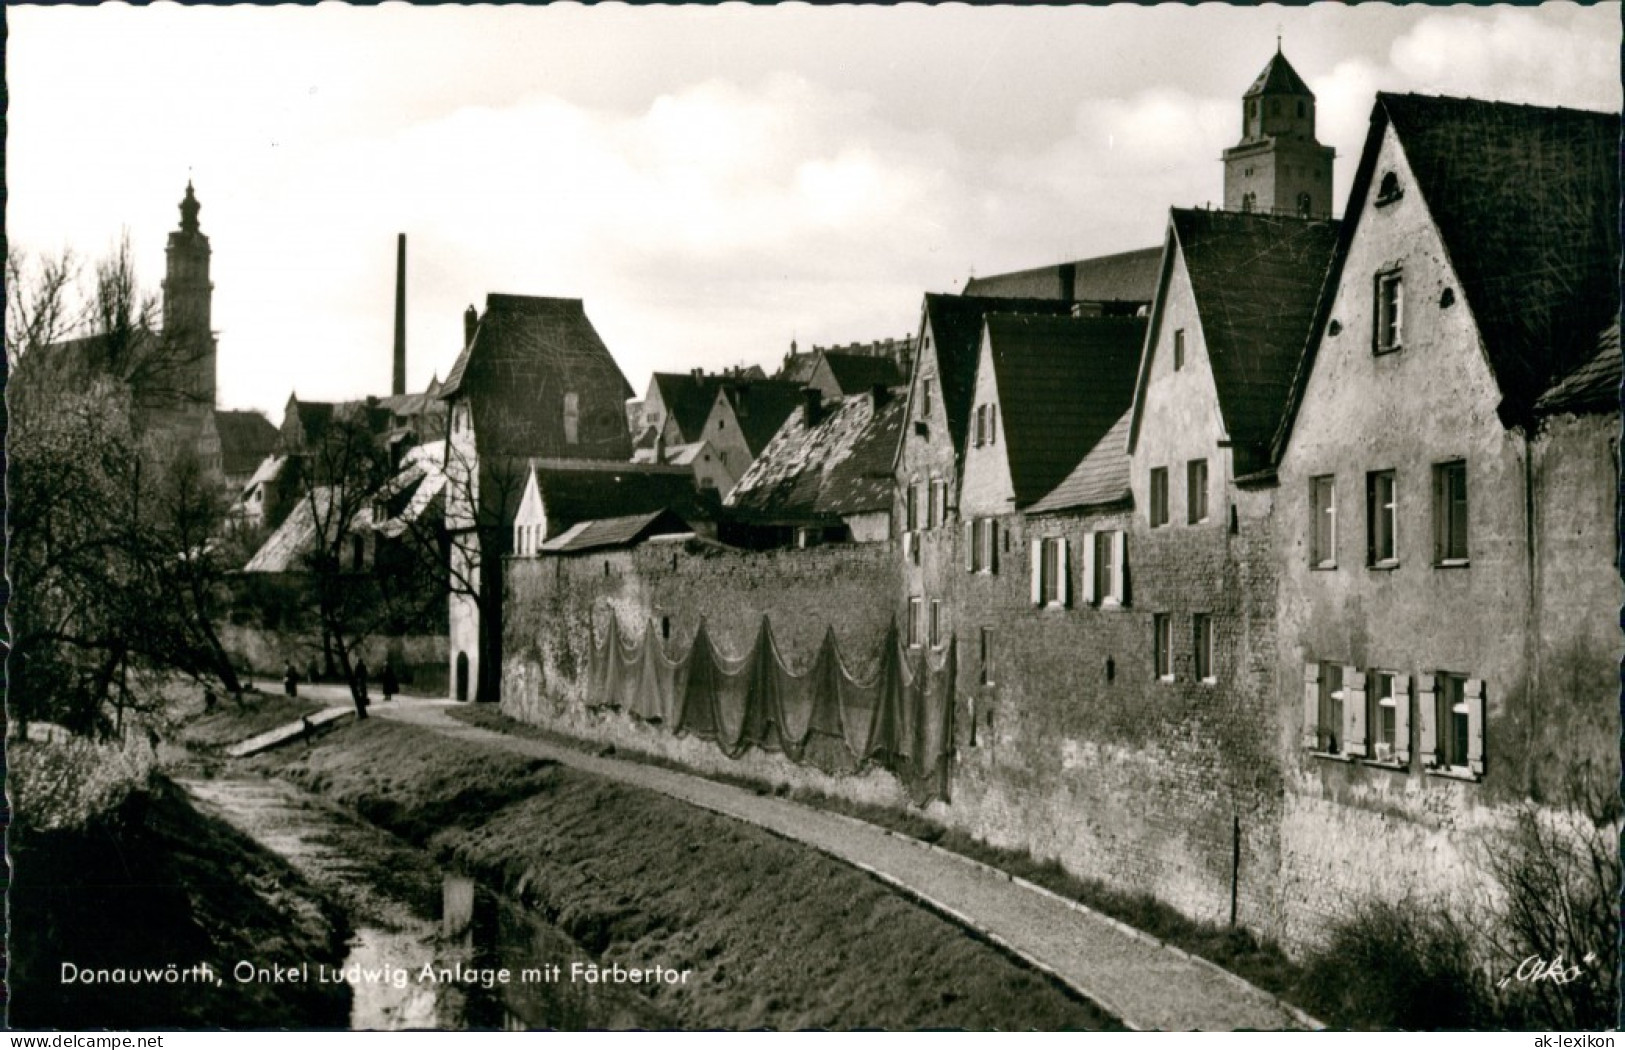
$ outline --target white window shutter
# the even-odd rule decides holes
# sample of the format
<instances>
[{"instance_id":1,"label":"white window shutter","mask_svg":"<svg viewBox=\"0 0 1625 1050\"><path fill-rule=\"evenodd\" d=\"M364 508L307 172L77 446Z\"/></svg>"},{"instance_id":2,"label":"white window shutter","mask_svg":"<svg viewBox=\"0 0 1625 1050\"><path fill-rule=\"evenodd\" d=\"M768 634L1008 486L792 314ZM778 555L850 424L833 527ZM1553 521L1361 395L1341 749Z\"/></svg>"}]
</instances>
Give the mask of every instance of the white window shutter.
<instances>
[{"instance_id":1,"label":"white window shutter","mask_svg":"<svg viewBox=\"0 0 1625 1050\"><path fill-rule=\"evenodd\" d=\"M1071 599L1069 558L1069 542L1065 537L1058 539L1057 548L1057 596L1062 606L1071 606Z\"/></svg>"},{"instance_id":2,"label":"white window shutter","mask_svg":"<svg viewBox=\"0 0 1625 1050\"><path fill-rule=\"evenodd\" d=\"M1089 603L1094 600L1095 590L1096 559L1095 554L1096 532L1084 533L1082 548L1082 574L1080 603Z\"/></svg>"},{"instance_id":3,"label":"white window shutter","mask_svg":"<svg viewBox=\"0 0 1625 1050\"><path fill-rule=\"evenodd\" d=\"M1125 583L1126 563L1126 533L1121 530L1111 532L1112 558L1110 589L1110 596L1120 604L1127 604Z\"/></svg>"},{"instance_id":4,"label":"white window shutter","mask_svg":"<svg viewBox=\"0 0 1625 1050\"><path fill-rule=\"evenodd\" d=\"M1318 750L1319 709L1321 668L1318 663L1310 662L1305 665L1304 677L1303 746L1311 750Z\"/></svg>"},{"instance_id":5,"label":"white window shutter","mask_svg":"<svg viewBox=\"0 0 1625 1050\"><path fill-rule=\"evenodd\" d=\"M1344 679L1344 752L1352 756L1363 756L1367 754L1367 741L1366 674L1352 667L1346 667Z\"/></svg>"},{"instance_id":6,"label":"white window shutter","mask_svg":"<svg viewBox=\"0 0 1625 1050\"><path fill-rule=\"evenodd\" d=\"M912 562L913 558L914 535L912 531L904 531L902 538L902 547L904 560Z\"/></svg>"},{"instance_id":7,"label":"white window shutter","mask_svg":"<svg viewBox=\"0 0 1625 1050\"><path fill-rule=\"evenodd\" d=\"M1043 604L1043 590L1042 569L1043 557L1042 540L1036 538L1030 541L1031 595L1031 601L1034 606L1039 606Z\"/></svg>"},{"instance_id":8,"label":"white window shutter","mask_svg":"<svg viewBox=\"0 0 1625 1050\"><path fill-rule=\"evenodd\" d=\"M1468 761L1471 771L1477 775L1483 775L1485 768L1484 754L1485 702L1485 683L1478 679L1469 679L1464 687L1468 714Z\"/></svg>"},{"instance_id":9,"label":"white window shutter","mask_svg":"<svg viewBox=\"0 0 1625 1050\"><path fill-rule=\"evenodd\" d=\"M1436 679L1434 675L1425 674L1417 676L1417 701L1420 729L1419 751L1424 768L1435 768L1439 763L1436 698Z\"/></svg>"},{"instance_id":10,"label":"white window shutter","mask_svg":"<svg viewBox=\"0 0 1625 1050\"><path fill-rule=\"evenodd\" d=\"M1393 682L1395 709L1394 760L1401 765L1409 767L1411 736L1410 730L1411 710L1411 694L1409 677L1404 675L1395 675Z\"/></svg>"},{"instance_id":11,"label":"white window shutter","mask_svg":"<svg viewBox=\"0 0 1625 1050\"><path fill-rule=\"evenodd\" d=\"M965 569L968 573L976 569L976 523L974 519L965 522L963 530L964 540Z\"/></svg>"}]
</instances>

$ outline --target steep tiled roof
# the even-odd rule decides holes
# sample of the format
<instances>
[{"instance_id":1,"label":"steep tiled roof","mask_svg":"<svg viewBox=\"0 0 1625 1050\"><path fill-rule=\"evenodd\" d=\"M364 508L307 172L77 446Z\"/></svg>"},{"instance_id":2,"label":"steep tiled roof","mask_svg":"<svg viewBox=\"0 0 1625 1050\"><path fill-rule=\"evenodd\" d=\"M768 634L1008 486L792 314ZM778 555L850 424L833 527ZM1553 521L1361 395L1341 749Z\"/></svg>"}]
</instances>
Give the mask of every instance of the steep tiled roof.
<instances>
[{"instance_id":1,"label":"steep tiled roof","mask_svg":"<svg viewBox=\"0 0 1625 1050\"><path fill-rule=\"evenodd\" d=\"M1161 247L1143 249L1001 274L970 278L963 293L970 296L1019 297L1054 299L1068 298L1079 301L1149 303L1154 295ZM1068 296L1066 286L1070 280L1072 293Z\"/></svg>"},{"instance_id":2,"label":"steep tiled roof","mask_svg":"<svg viewBox=\"0 0 1625 1050\"><path fill-rule=\"evenodd\" d=\"M666 535L690 531L688 525L677 515L664 509L642 514L582 522L541 545L541 550L552 553L571 553L596 549L628 546L652 535Z\"/></svg>"},{"instance_id":3,"label":"steep tiled roof","mask_svg":"<svg viewBox=\"0 0 1625 1050\"><path fill-rule=\"evenodd\" d=\"M1457 98L1379 93L1350 194L1349 203L1327 285L1275 444L1277 456L1288 439L1347 254L1368 196L1380 184L1375 162L1386 133L1392 126L1469 304L1502 397L1497 410L1505 426L1527 423L1535 402L1553 383L1595 355L1598 337L1616 317L1619 304L1619 115Z\"/></svg>"},{"instance_id":4,"label":"steep tiled roof","mask_svg":"<svg viewBox=\"0 0 1625 1050\"><path fill-rule=\"evenodd\" d=\"M957 455L962 457L976 370L985 318L991 314L1070 315L1070 303L1052 299L991 297L926 293L922 334L928 325L933 336L939 383L950 436Z\"/></svg>"},{"instance_id":5,"label":"steep tiled roof","mask_svg":"<svg viewBox=\"0 0 1625 1050\"><path fill-rule=\"evenodd\" d=\"M472 339L459 356L440 393L444 400L466 395L476 386L479 394L469 399L482 453L529 455L563 446L562 419L552 405L559 404L565 390L580 394L579 449L583 457L630 455L630 440L624 416L624 401L633 395L629 384L587 316L581 300L497 294L492 293Z\"/></svg>"},{"instance_id":6,"label":"steep tiled roof","mask_svg":"<svg viewBox=\"0 0 1625 1050\"><path fill-rule=\"evenodd\" d=\"M730 380L719 388L730 403L751 456L756 457L777 432L784 421L802 402L801 387L796 383L777 380L754 380L745 382Z\"/></svg>"},{"instance_id":7,"label":"steep tiled roof","mask_svg":"<svg viewBox=\"0 0 1625 1050\"><path fill-rule=\"evenodd\" d=\"M249 473L275 449L279 432L264 415L257 411L216 410L215 422L220 441L223 471L230 476Z\"/></svg>"},{"instance_id":8,"label":"steep tiled roof","mask_svg":"<svg viewBox=\"0 0 1625 1050\"><path fill-rule=\"evenodd\" d=\"M1130 404L1146 328L1145 318L999 316L986 319L1004 439L1017 508L1025 508L1049 493L1099 440Z\"/></svg>"},{"instance_id":9,"label":"steep tiled roof","mask_svg":"<svg viewBox=\"0 0 1625 1050\"><path fill-rule=\"evenodd\" d=\"M1251 97L1262 93L1308 95L1313 94L1307 85L1278 50L1245 93L1243 97Z\"/></svg>"},{"instance_id":10,"label":"steep tiled roof","mask_svg":"<svg viewBox=\"0 0 1625 1050\"><path fill-rule=\"evenodd\" d=\"M1597 351L1591 358L1566 376L1537 401L1535 409L1539 415L1613 413L1620 411L1622 368L1619 317L1614 320L1599 338Z\"/></svg>"},{"instance_id":11,"label":"steep tiled roof","mask_svg":"<svg viewBox=\"0 0 1625 1050\"><path fill-rule=\"evenodd\" d=\"M304 572L308 570L307 558L316 548L318 521L332 525L332 516L340 512L333 506L337 490L326 485L316 488L300 501L244 567L244 571L254 573ZM370 507L363 505L352 515L347 532L351 534L363 533L371 527Z\"/></svg>"},{"instance_id":12,"label":"steep tiled roof","mask_svg":"<svg viewBox=\"0 0 1625 1050\"><path fill-rule=\"evenodd\" d=\"M688 521L714 520L715 511L696 489L692 470L683 467L596 460L538 459L531 462L548 516L549 539L579 522L636 515L669 509ZM512 523L512 512L503 524Z\"/></svg>"},{"instance_id":13,"label":"steep tiled roof","mask_svg":"<svg viewBox=\"0 0 1625 1050\"><path fill-rule=\"evenodd\" d=\"M820 350L823 360L838 387L838 396L843 397L870 391L876 386L894 387L903 381L896 364L890 357L843 353Z\"/></svg>"},{"instance_id":14,"label":"steep tiled roof","mask_svg":"<svg viewBox=\"0 0 1625 1050\"><path fill-rule=\"evenodd\" d=\"M892 464L906 409L905 399L894 390L877 412L870 394L854 395L823 409L828 414L809 429L803 412L793 413L729 494L725 504L736 517L752 521L782 523L820 520L890 508L892 500Z\"/></svg>"},{"instance_id":15,"label":"steep tiled roof","mask_svg":"<svg viewBox=\"0 0 1625 1050\"><path fill-rule=\"evenodd\" d=\"M1597 335L1613 318L1619 306L1619 115L1451 98L1380 94L1377 105L1397 133L1418 187L1441 234L1504 394L1516 419L1550 383L1592 355Z\"/></svg>"},{"instance_id":16,"label":"steep tiled roof","mask_svg":"<svg viewBox=\"0 0 1625 1050\"><path fill-rule=\"evenodd\" d=\"M1269 466L1271 442L1279 426L1335 245L1339 225L1333 221L1226 211L1173 209L1170 218L1170 248L1184 259L1209 358L1224 426L1233 447L1237 474L1246 474ZM1143 398L1151 361L1145 360L1136 397ZM1172 274L1173 256L1165 262L1163 295ZM1131 441L1138 438L1139 405L1131 425Z\"/></svg>"},{"instance_id":17,"label":"steep tiled roof","mask_svg":"<svg viewBox=\"0 0 1625 1050\"><path fill-rule=\"evenodd\" d=\"M675 424L684 443L694 441L701 437L704 424L714 403L717 390L726 380L725 376L685 373L655 373L651 380L658 390L668 416Z\"/></svg>"},{"instance_id":18,"label":"steep tiled roof","mask_svg":"<svg viewBox=\"0 0 1625 1050\"><path fill-rule=\"evenodd\" d=\"M1030 515L1087 507L1109 506L1132 501L1130 478L1130 458L1126 448L1130 417L1130 412L1126 410L1070 473L1050 492L1027 509Z\"/></svg>"}]
</instances>

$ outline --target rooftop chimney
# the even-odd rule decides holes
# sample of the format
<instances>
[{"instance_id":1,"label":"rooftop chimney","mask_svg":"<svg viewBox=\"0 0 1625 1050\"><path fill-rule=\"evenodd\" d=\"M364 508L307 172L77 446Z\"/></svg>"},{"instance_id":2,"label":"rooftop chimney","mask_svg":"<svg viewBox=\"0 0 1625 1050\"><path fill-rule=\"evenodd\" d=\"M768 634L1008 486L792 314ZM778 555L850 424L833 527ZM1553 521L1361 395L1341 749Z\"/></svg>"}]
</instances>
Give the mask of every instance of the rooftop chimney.
<instances>
[{"instance_id":1,"label":"rooftop chimney","mask_svg":"<svg viewBox=\"0 0 1625 1050\"><path fill-rule=\"evenodd\" d=\"M478 326L478 315L474 305L468 305L463 317L465 338L464 347L472 343Z\"/></svg>"},{"instance_id":2,"label":"rooftop chimney","mask_svg":"<svg viewBox=\"0 0 1625 1050\"><path fill-rule=\"evenodd\" d=\"M406 235L402 233L397 236L397 265L395 299L392 394L398 396L406 394L406 342L405 323Z\"/></svg>"},{"instance_id":3,"label":"rooftop chimney","mask_svg":"<svg viewBox=\"0 0 1625 1050\"><path fill-rule=\"evenodd\" d=\"M819 424L822 414L822 395L819 389L812 387L807 387L802 390L804 402L804 426L809 430L815 427Z\"/></svg>"}]
</instances>

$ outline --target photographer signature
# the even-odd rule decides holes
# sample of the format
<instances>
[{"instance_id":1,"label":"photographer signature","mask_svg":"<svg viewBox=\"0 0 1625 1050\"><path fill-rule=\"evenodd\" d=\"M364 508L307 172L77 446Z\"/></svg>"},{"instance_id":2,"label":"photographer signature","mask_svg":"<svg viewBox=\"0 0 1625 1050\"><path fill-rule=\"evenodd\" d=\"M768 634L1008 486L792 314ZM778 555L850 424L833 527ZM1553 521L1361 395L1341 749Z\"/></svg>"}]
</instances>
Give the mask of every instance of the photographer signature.
<instances>
[{"instance_id":1,"label":"photographer signature","mask_svg":"<svg viewBox=\"0 0 1625 1050\"><path fill-rule=\"evenodd\" d=\"M1594 962L1596 958L1595 953L1587 953L1581 960L1566 966L1561 954L1549 962L1536 955L1532 955L1522 960L1514 973L1502 978L1497 984L1497 988L1504 988L1514 980L1523 983L1549 982L1560 985L1566 985L1578 979L1584 974L1586 966Z\"/></svg>"}]
</instances>

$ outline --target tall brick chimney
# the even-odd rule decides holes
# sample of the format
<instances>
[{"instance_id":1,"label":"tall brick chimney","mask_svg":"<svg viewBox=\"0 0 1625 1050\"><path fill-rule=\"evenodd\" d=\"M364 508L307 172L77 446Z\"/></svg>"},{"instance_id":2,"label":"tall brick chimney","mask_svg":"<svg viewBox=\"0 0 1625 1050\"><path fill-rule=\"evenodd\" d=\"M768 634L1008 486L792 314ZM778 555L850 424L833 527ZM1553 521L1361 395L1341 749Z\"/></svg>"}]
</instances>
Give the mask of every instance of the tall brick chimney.
<instances>
[{"instance_id":1,"label":"tall brick chimney","mask_svg":"<svg viewBox=\"0 0 1625 1050\"><path fill-rule=\"evenodd\" d=\"M394 324L392 394L398 396L406 394L406 343L405 324L406 234L398 234Z\"/></svg>"}]
</instances>

